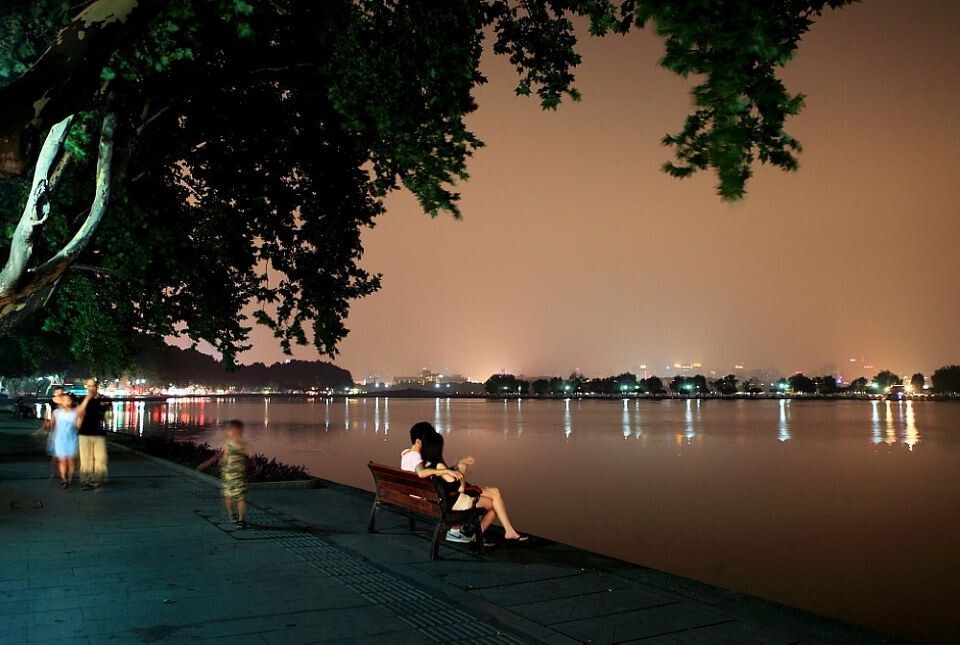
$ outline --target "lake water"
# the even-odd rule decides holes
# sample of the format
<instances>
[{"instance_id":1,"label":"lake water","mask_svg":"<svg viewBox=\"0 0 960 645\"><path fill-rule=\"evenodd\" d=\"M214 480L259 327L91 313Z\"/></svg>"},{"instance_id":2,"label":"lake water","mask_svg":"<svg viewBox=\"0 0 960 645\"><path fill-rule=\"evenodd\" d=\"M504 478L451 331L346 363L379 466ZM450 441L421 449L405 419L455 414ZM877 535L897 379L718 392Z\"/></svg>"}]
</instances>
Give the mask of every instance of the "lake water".
<instances>
[{"instance_id":1,"label":"lake water","mask_svg":"<svg viewBox=\"0 0 960 645\"><path fill-rule=\"evenodd\" d=\"M135 432L166 423L199 424L207 429L186 433L195 439L218 442L218 426L232 417L247 422L249 448L288 463L305 465L313 475L371 490L367 460L396 465L413 422L427 419L445 434L448 461L470 453L478 460L467 478L473 483L500 486L517 529L619 558L908 637L943 640L960 635L960 503L960 404L934 402L838 401L582 400L314 399L274 397L263 399L205 399L123 404L114 422Z\"/></svg>"}]
</instances>

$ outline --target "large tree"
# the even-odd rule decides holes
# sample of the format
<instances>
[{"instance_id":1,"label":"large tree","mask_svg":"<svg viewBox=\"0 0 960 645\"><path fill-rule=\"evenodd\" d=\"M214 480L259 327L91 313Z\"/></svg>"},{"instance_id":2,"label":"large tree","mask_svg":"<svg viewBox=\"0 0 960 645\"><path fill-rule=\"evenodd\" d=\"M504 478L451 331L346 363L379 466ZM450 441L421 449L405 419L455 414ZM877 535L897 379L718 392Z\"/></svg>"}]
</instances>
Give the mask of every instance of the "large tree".
<instances>
[{"instance_id":1,"label":"large tree","mask_svg":"<svg viewBox=\"0 0 960 645\"><path fill-rule=\"evenodd\" d=\"M831 374L821 376L813 378L817 393L825 395L836 394L840 390L836 378Z\"/></svg>"},{"instance_id":2,"label":"large tree","mask_svg":"<svg viewBox=\"0 0 960 645\"><path fill-rule=\"evenodd\" d=\"M0 333L7 332L6 349L31 355L53 351L115 364L127 354L133 329L157 336L179 333L210 342L230 360L244 345L249 328L240 313L252 300L261 303L256 320L273 328L282 346L312 341L323 353L335 354L350 301L378 289L378 277L359 268L361 230L381 214L384 195L403 186L412 192L428 214L458 213L456 183L467 178L466 161L481 144L463 121L475 108L473 89L484 80L478 69L484 36L518 69L518 95L535 94L544 108L556 108L563 98L580 99L574 83L578 18L596 36L651 26L666 42L662 65L680 75L694 77L693 111L678 132L663 138L676 155L663 169L679 178L712 168L723 199L741 198L755 160L793 171L799 144L784 131L785 119L802 108L802 95L788 92L777 75L817 16L853 0L808 1L790 0L403 0L15 0L0 7L0 193Z\"/></svg>"},{"instance_id":3,"label":"large tree","mask_svg":"<svg viewBox=\"0 0 960 645\"><path fill-rule=\"evenodd\" d=\"M879 390L885 390L894 385L902 384L902 378L889 370L883 370L875 375L872 381L875 384Z\"/></svg>"},{"instance_id":4,"label":"large tree","mask_svg":"<svg viewBox=\"0 0 960 645\"><path fill-rule=\"evenodd\" d=\"M795 393L811 394L816 392L816 386L814 380L806 376L801 373L797 373L789 377L788 381L790 389Z\"/></svg>"},{"instance_id":5,"label":"large tree","mask_svg":"<svg viewBox=\"0 0 960 645\"><path fill-rule=\"evenodd\" d=\"M858 377L851 382L848 387L848 391L855 393L865 393L869 391L870 381L865 377Z\"/></svg>"},{"instance_id":6,"label":"large tree","mask_svg":"<svg viewBox=\"0 0 960 645\"><path fill-rule=\"evenodd\" d=\"M739 387L739 382L736 375L730 374L710 383L711 390L721 395L727 396L737 394Z\"/></svg>"},{"instance_id":7,"label":"large tree","mask_svg":"<svg viewBox=\"0 0 960 645\"><path fill-rule=\"evenodd\" d=\"M931 377L933 393L960 393L960 365L947 365L936 369Z\"/></svg>"},{"instance_id":8,"label":"large tree","mask_svg":"<svg viewBox=\"0 0 960 645\"><path fill-rule=\"evenodd\" d=\"M910 380L910 384L913 390L917 392L922 392L925 386L926 381L924 375L921 373L914 373Z\"/></svg>"}]
</instances>

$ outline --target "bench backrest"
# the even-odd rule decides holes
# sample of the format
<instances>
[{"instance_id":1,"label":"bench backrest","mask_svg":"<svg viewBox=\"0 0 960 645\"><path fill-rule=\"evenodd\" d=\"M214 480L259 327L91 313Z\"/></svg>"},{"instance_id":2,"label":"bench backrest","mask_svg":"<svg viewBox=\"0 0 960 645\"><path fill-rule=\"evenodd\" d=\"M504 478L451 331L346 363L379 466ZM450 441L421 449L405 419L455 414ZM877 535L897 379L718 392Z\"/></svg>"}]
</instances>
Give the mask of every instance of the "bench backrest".
<instances>
[{"instance_id":1,"label":"bench backrest","mask_svg":"<svg viewBox=\"0 0 960 645\"><path fill-rule=\"evenodd\" d=\"M443 500L441 492L431 478L421 478L415 473L375 463L371 461L368 466L375 480L377 500L402 507L429 517L440 517L443 506Z\"/></svg>"}]
</instances>

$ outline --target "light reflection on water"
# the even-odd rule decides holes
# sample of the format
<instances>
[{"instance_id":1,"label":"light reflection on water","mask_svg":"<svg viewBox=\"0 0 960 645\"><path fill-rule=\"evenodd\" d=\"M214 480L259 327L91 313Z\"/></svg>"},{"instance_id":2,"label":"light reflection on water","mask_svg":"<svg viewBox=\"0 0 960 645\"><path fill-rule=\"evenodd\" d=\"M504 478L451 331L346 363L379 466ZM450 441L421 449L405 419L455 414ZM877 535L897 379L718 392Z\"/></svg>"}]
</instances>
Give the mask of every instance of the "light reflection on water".
<instances>
[{"instance_id":1,"label":"light reflection on water","mask_svg":"<svg viewBox=\"0 0 960 645\"><path fill-rule=\"evenodd\" d=\"M879 401L875 400L870 402L871 406L871 433L872 443L877 444L881 443L883 440L881 434L879 407Z\"/></svg>"},{"instance_id":2,"label":"light reflection on water","mask_svg":"<svg viewBox=\"0 0 960 645\"><path fill-rule=\"evenodd\" d=\"M914 446L920 441L919 432L916 425L915 415L913 405L913 401L909 400L905 402L900 400L899 405L906 409L905 420L905 425L904 442L912 452Z\"/></svg>"},{"instance_id":3,"label":"light reflection on water","mask_svg":"<svg viewBox=\"0 0 960 645\"><path fill-rule=\"evenodd\" d=\"M110 429L142 434L146 429L164 427L205 427L224 423L236 407L250 405L250 399L193 397L171 399L161 402L127 401L112 403L113 417ZM356 430L364 434L371 426L375 434L389 434L390 422L390 397L335 399L326 396L319 403L315 398L294 401L280 399L285 409L280 421L287 425L290 421L286 408L293 404L309 407L296 422L307 422L316 416L318 404L323 406L323 431L328 432L341 416L343 432ZM868 430L866 438L873 445L903 445L911 451L922 441L915 408L918 404L911 400L893 402L874 400L854 403L864 409L867 415L863 427ZM682 416L674 440L677 446L701 444L705 433L703 418L704 400L688 399L665 403L682 406ZM534 401L527 404L552 406L560 416L558 423L566 440L571 440L580 416L589 428L594 409L583 412L581 400L568 398L561 401ZM644 410L656 406L659 402L644 402L622 399L620 403L619 425L622 438L640 438L645 434L640 420ZM524 417L524 401L508 399L500 401L499 426L504 437L522 438L528 423ZM438 398L431 400L433 425L448 436L458 428L457 408L464 406L462 401ZM792 399L777 400L775 435L780 444L793 440ZM261 399L263 428L271 426L271 396ZM647 429L655 434L664 430L669 419L661 419ZM46 417L51 413L49 404L37 404L38 414ZM762 425L746 431L746 440L756 439ZM548 427L553 424L545 423L540 409L532 423ZM722 434L722 427L713 426L715 434ZM588 401L592 406L608 402ZM207 410L212 404L214 408L212 416Z\"/></svg>"},{"instance_id":4,"label":"light reflection on water","mask_svg":"<svg viewBox=\"0 0 960 645\"><path fill-rule=\"evenodd\" d=\"M631 432L630 414L628 400L624 398L623 402L622 415L621 421L622 425L622 430L624 439L630 438Z\"/></svg>"},{"instance_id":5,"label":"light reflection on water","mask_svg":"<svg viewBox=\"0 0 960 645\"><path fill-rule=\"evenodd\" d=\"M236 398L192 397L169 399L164 402L116 401L112 403L113 418L110 429L142 434L145 429L162 427L193 426L205 427L211 424L224 424L228 416L223 409L239 404ZM911 400L893 402L873 400L862 404L868 413L868 439L871 444L904 445L911 451L921 441L916 412L916 403ZM323 405L323 431L331 429L331 407L342 404L343 431L348 432L353 428L366 433L369 424L377 434L388 434L390 429L390 397L377 397L369 399L341 399L325 398L319 403L314 399L296 402L311 407L303 413L306 418L314 417L316 405ZM676 433L676 445L692 445L703 432L703 400L690 399L679 402L682 407L682 432ZM498 422L504 436L522 438L525 429L524 404L521 400L503 400ZM622 399L618 424L623 438L643 436L641 416L644 406L657 404ZM433 406L432 422L439 431L449 434L457 428L455 416L458 401L438 398L431 401ZM549 403L557 407L560 415L559 425L566 439L570 439L581 412L581 400L567 399ZM777 400L776 439L783 444L792 440L791 416L791 399ZM271 397L263 397L262 402L262 426L268 428L271 422ZM50 413L50 404L37 404L38 414L46 418ZM213 416L208 415L207 407L213 403L216 409ZM284 406L292 402L283 399Z\"/></svg>"},{"instance_id":6,"label":"light reflection on water","mask_svg":"<svg viewBox=\"0 0 960 645\"><path fill-rule=\"evenodd\" d=\"M187 426L203 427L225 423L229 415L224 411L239 404L236 398L192 397L169 399L164 402L112 401L113 418L110 425L112 430L141 433L150 428ZM912 451L921 440L916 411L917 404L911 400L893 402L873 400L859 403L867 410L868 441L872 444L903 445ZM372 426L374 433L388 435L390 428L390 397L338 399L325 398L319 403L313 398L295 403L311 406L300 422L314 416L316 405L323 405L323 430L328 432L331 427L331 407L342 404L342 419L344 433L356 428L363 434ZM676 445L692 445L703 432L702 400L688 399L677 403L683 406L682 431L675 434ZM520 400L503 400L498 422L504 436L522 438L525 428L524 403ZM641 417L644 406L657 403L622 399L619 420L622 438L643 436ZM436 398L432 400L432 424L440 431L450 435L457 427L455 416L458 400ZM557 407L560 415L559 425L566 439L570 440L581 411L581 400L567 399L548 403ZM777 400L776 439L783 444L793 439L791 425L791 399ZM263 397L262 402L262 425L267 429L271 423L271 397ZM37 404L38 414L46 419L50 413L50 404ZM207 408L213 403L216 409L213 416L208 415ZM281 402L288 407L292 402L285 399ZM240 405L250 402L240 399ZM283 422L289 421L284 413Z\"/></svg>"},{"instance_id":7,"label":"light reflection on water","mask_svg":"<svg viewBox=\"0 0 960 645\"><path fill-rule=\"evenodd\" d=\"M700 435L698 428L702 422L701 407L702 400L698 399L685 399L684 420L684 432L675 434L675 442L677 446L691 445L699 441Z\"/></svg>"},{"instance_id":8,"label":"light reflection on water","mask_svg":"<svg viewBox=\"0 0 960 645\"><path fill-rule=\"evenodd\" d=\"M894 421L891 408L891 401L885 401L885 427L886 429L884 442L889 445L895 444L897 438Z\"/></svg>"},{"instance_id":9,"label":"light reflection on water","mask_svg":"<svg viewBox=\"0 0 960 645\"><path fill-rule=\"evenodd\" d=\"M644 436L643 433L640 408L639 401L635 403L637 423L635 435L637 439L639 439Z\"/></svg>"},{"instance_id":10,"label":"light reflection on water","mask_svg":"<svg viewBox=\"0 0 960 645\"><path fill-rule=\"evenodd\" d=\"M789 419L789 406L790 400L781 399L779 402L779 413L778 436L778 440L782 442L789 441L791 437Z\"/></svg>"},{"instance_id":11,"label":"light reflection on water","mask_svg":"<svg viewBox=\"0 0 960 645\"><path fill-rule=\"evenodd\" d=\"M518 398L516 401L516 434L518 438L522 436L524 428L523 422L522 407L522 400ZM449 410L450 399L447 399L447 404Z\"/></svg>"},{"instance_id":12,"label":"light reflection on water","mask_svg":"<svg viewBox=\"0 0 960 645\"><path fill-rule=\"evenodd\" d=\"M157 426L189 427L184 434L202 441L219 442L218 431L230 417L247 421L250 448L283 461L306 465L312 474L369 489L368 460L393 463L408 441L407 430L416 421L431 420L447 439L448 459L473 454L477 459L470 481L501 487L520 529L625 559L837 617L921 637L911 625L937 630L947 622L960 633L958 612L935 611L960 585L960 514L953 510L960 483L960 406L927 402L765 400L761 401L479 400L362 398L298 400L275 396L265 399L182 399L159 402L115 403L114 425L138 433ZM890 543L910 544L891 559Z\"/></svg>"}]
</instances>

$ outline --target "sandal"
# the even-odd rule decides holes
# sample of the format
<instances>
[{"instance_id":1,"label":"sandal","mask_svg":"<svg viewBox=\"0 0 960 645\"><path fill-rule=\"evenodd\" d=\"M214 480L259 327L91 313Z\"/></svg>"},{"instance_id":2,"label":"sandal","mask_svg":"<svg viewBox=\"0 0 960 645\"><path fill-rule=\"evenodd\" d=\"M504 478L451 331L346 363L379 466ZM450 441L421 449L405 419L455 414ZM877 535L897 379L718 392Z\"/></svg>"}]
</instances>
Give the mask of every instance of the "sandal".
<instances>
[{"instance_id":1,"label":"sandal","mask_svg":"<svg viewBox=\"0 0 960 645\"><path fill-rule=\"evenodd\" d=\"M503 544L509 544L522 546L528 544L531 540L529 535L524 534L520 534L517 538L503 538Z\"/></svg>"}]
</instances>

